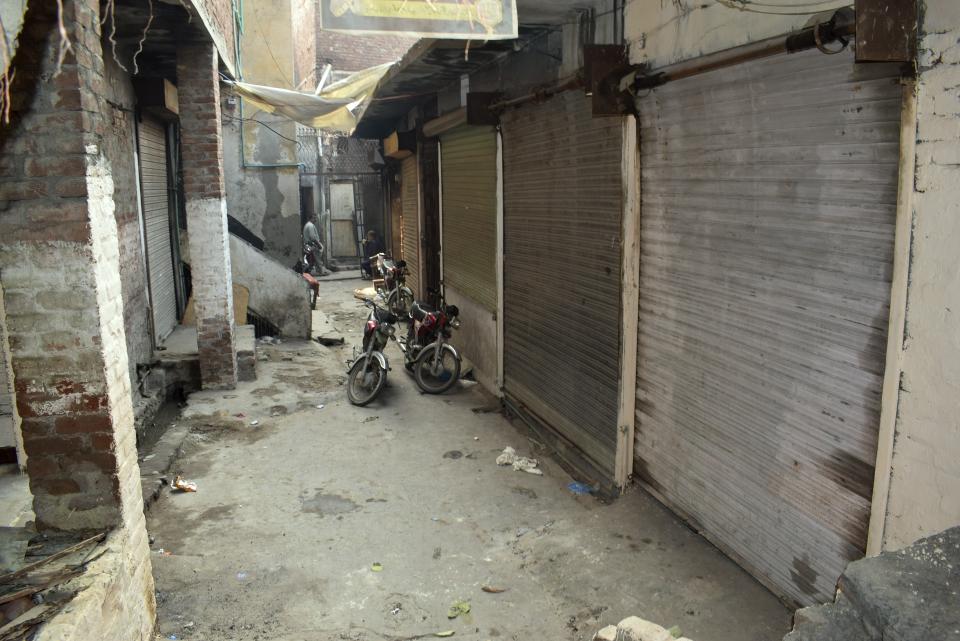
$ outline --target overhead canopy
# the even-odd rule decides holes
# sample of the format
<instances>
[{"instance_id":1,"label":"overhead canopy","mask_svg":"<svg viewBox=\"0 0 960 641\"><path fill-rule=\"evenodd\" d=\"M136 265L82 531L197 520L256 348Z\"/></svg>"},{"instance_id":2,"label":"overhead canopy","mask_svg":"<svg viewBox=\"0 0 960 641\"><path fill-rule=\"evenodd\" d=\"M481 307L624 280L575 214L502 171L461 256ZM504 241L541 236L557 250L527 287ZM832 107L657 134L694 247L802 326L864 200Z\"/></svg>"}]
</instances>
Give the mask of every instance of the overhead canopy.
<instances>
[{"instance_id":1,"label":"overhead canopy","mask_svg":"<svg viewBox=\"0 0 960 641\"><path fill-rule=\"evenodd\" d=\"M322 30L369 34L400 34L421 37L438 37L473 40L514 39L518 36L516 0L321 0L320 5L320 21Z\"/></svg>"},{"instance_id":2,"label":"overhead canopy","mask_svg":"<svg viewBox=\"0 0 960 641\"><path fill-rule=\"evenodd\" d=\"M281 115L309 127L346 135L352 134L372 98L378 83L394 63L388 63L357 72L328 86L317 94L241 82L231 82L238 94L265 112Z\"/></svg>"}]
</instances>

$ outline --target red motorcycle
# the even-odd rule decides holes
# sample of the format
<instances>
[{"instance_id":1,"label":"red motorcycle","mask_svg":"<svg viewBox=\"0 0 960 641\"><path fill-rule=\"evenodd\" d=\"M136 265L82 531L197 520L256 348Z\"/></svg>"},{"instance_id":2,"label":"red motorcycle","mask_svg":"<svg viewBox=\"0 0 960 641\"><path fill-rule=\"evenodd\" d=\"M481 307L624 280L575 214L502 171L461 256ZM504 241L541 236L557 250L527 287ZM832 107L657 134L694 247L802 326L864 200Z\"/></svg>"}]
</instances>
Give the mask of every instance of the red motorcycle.
<instances>
[{"instance_id":1,"label":"red motorcycle","mask_svg":"<svg viewBox=\"0 0 960 641\"><path fill-rule=\"evenodd\" d=\"M387 304L388 309L397 315L404 316L408 315L414 302L413 292L404 284L407 272L405 260L395 261L381 252L376 257L376 267L384 282L380 292Z\"/></svg>"},{"instance_id":2,"label":"red motorcycle","mask_svg":"<svg viewBox=\"0 0 960 641\"><path fill-rule=\"evenodd\" d=\"M440 394L450 389L458 380L461 368L461 357L455 348L448 342L452 335L452 330L460 328L459 309L454 305L445 305L441 296L441 305L436 309L424 303L414 302L411 307L407 334L405 338L397 338L397 342L404 354L406 368L413 373L415 381L422 391L429 394Z\"/></svg>"}]
</instances>

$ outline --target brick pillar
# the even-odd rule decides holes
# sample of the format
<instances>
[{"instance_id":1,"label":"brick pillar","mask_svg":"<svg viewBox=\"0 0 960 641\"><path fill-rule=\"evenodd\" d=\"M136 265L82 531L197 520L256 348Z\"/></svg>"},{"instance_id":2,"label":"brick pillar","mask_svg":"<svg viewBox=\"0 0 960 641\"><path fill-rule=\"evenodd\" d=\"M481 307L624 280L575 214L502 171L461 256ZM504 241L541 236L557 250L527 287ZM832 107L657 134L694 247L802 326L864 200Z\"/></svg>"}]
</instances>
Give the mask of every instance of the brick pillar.
<instances>
[{"instance_id":1,"label":"brick pillar","mask_svg":"<svg viewBox=\"0 0 960 641\"><path fill-rule=\"evenodd\" d=\"M238 376L233 309L232 281L224 181L218 66L218 54L213 43L183 45L179 48L177 67L185 199L191 263L192 288L196 317L202 386L209 389L233 389L236 385Z\"/></svg>"},{"instance_id":2,"label":"brick pillar","mask_svg":"<svg viewBox=\"0 0 960 641\"><path fill-rule=\"evenodd\" d=\"M98 0L65 1L65 21L73 48L59 74L55 74L59 39L56 26L56 3L31 2L15 62L14 104L9 125L0 125L0 269L17 408L22 420L22 431L37 524L44 529L83 530L132 525L145 535L120 289L120 264L111 170L101 150L108 107L102 99L104 83Z\"/></svg>"}]
</instances>

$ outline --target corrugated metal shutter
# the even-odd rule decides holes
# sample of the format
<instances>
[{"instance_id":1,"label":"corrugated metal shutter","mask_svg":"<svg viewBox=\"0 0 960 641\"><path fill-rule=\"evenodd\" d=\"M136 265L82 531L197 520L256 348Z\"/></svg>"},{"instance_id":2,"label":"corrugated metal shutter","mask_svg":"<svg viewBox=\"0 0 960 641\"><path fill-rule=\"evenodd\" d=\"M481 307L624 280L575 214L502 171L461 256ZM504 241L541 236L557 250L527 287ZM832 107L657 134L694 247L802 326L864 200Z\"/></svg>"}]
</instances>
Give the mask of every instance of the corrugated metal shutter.
<instances>
[{"instance_id":1,"label":"corrugated metal shutter","mask_svg":"<svg viewBox=\"0 0 960 641\"><path fill-rule=\"evenodd\" d=\"M622 118L592 118L590 98L572 90L543 103L506 112L502 119L504 157L504 390L581 450L591 461L612 476L616 446L619 367Z\"/></svg>"},{"instance_id":2,"label":"corrugated metal shutter","mask_svg":"<svg viewBox=\"0 0 960 641\"><path fill-rule=\"evenodd\" d=\"M138 126L138 134L142 199L150 290L156 341L163 340L177 325L177 311L170 223L169 192L165 128L159 121L145 116Z\"/></svg>"},{"instance_id":3,"label":"corrugated metal shutter","mask_svg":"<svg viewBox=\"0 0 960 641\"><path fill-rule=\"evenodd\" d=\"M489 310L495 311L497 306L496 261L497 205L497 143L495 130L489 127L475 127L463 126L441 136L443 278L445 282Z\"/></svg>"},{"instance_id":4,"label":"corrugated metal shutter","mask_svg":"<svg viewBox=\"0 0 960 641\"><path fill-rule=\"evenodd\" d=\"M832 600L837 579L847 562L864 554L875 461L894 241L901 92L892 66L854 65L851 55L824 56L815 51L763 60L667 84L641 99L642 236L636 445L636 472L653 491L779 594L803 604Z\"/></svg>"},{"instance_id":5,"label":"corrugated metal shutter","mask_svg":"<svg viewBox=\"0 0 960 641\"><path fill-rule=\"evenodd\" d=\"M419 219L419 211L418 160L415 155L405 158L402 162L402 177L401 181L402 197L402 235L403 257L407 264L408 274L406 283L418 298L422 295L420 291L420 274L419 251L420 242Z\"/></svg>"}]
</instances>

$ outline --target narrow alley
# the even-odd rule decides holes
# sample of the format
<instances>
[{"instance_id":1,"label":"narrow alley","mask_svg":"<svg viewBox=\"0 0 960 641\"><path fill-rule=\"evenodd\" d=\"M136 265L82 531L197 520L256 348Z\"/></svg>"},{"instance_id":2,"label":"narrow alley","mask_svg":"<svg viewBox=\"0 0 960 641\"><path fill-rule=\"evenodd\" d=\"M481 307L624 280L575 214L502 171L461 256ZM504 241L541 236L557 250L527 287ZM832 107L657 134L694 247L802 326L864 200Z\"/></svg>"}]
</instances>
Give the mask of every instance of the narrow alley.
<instances>
[{"instance_id":1,"label":"narrow alley","mask_svg":"<svg viewBox=\"0 0 960 641\"><path fill-rule=\"evenodd\" d=\"M960 308L960 0L0 0L0 577L0 641L409 641L428 638L501 641L960 641L960 336L955 312Z\"/></svg>"},{"instance_id":2,"label":"narrow alley","mask_svg":"<svg viewBox=\"0 0 960 641\"><path fill-rule=\"evenodd\" d=\"M610 505L569 491L570 477L499 413L499 401L465 380L444 396L422 396L404 371L397 347L387 349L393 368L383 397L365 409L349 405L343 385L346 362L359 338L366 309L352 296L362 280L322 281L319 308L347 338L346 346L330 348L308 341L284 339L280 345L258 343L258 379L229 392L202 391L191 395L180 423L191 427L173 471L198 484L197 493L165 493L147 513L158 596L159 629L164 639L293 641L310 639L370 641L419 638L452 629L461 639L590 640L598 628L633 614L678 626L685 636L713 641L761 641L781 637L789 628L790 612L766 589L644 493L636 490ZM496 456L508 445L540 459L543 477L495 465ZM471 612L452 621L446 617L452 603L468 601Z\"/></svg>"}]
</instances>

